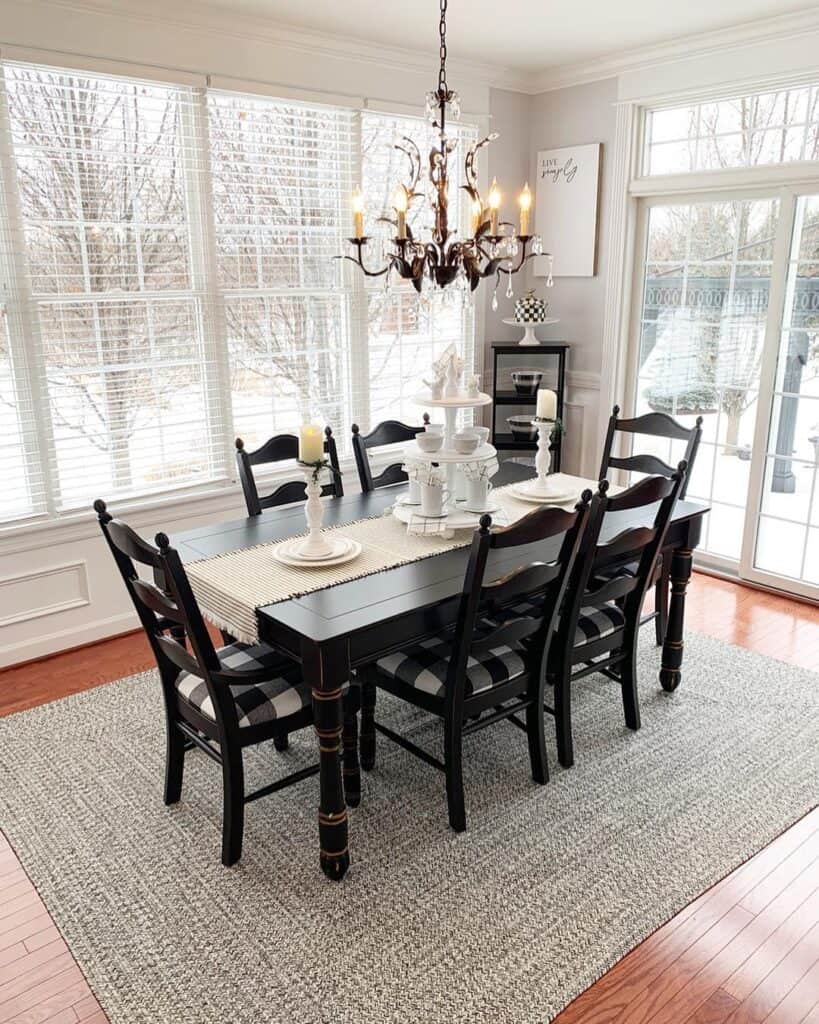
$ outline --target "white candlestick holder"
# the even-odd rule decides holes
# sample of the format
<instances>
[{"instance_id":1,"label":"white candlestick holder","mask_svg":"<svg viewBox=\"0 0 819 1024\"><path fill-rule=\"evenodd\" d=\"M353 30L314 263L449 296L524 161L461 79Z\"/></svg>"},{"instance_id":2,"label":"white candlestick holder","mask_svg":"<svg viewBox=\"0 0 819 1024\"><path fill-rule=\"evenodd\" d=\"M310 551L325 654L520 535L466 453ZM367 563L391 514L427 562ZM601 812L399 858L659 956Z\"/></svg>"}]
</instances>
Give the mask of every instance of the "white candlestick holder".
<instances>
[{"instance_id":1,"label":"white candlestick holder","mask_svg":"<svg viewBox=\"0 0 819 1024\"><path fill-rule=\"evenodd\" d=\"M536 479L532 482L530 490L533 495L546 497L555 491L548 474L551 464L551 437L555 427L555 421L535 417L532 422L537 428L538 433L537 440L537 452L535 458Z\"/></svg>"},{"instance_id":2,"label":"white candlestick holder","mask_svg":"<svg viewBox=\"0 0 819 1024\"><path fill-rule=\"evenodd\" d=\"M321 485L319 481L319 471L312 466L302 465L305 477L307 498L305 506L305 516L309 531L308 535L294 550L302 557L315 559L332 557L335 552L335 546L331 544L322 532L322 525L324 508L321 499Z\"/></svg>"}]
</instances>

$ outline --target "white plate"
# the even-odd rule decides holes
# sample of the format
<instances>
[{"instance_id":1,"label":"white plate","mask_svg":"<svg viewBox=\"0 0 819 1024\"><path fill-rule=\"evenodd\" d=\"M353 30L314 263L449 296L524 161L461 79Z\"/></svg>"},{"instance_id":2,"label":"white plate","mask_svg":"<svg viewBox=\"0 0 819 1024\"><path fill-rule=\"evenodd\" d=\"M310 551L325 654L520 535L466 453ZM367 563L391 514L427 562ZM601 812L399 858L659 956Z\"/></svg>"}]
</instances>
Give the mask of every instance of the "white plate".
<instances>
[{"instance_id":1,"label":"white plate","mask_svg":"<svg viewBox=\"0 0 819 1024\"><path fill-rule=\"evenodd\" d=\"M410 501L408 492L398 498L397 498L395 503L396 505L411 508L420 507L420 501Z\"/></svg>"},{"instance_id":2,"label":"white plate","mask_svg":"<svg viewBox=\"0 0 819 1024\"><path fill-rule=\"evenodd\" d=\"M273 557L281 563L292 567L306 568L317 568L341 565L353 560L361 554L362 547L359 542L344 537L332 538L334 550L333 554L320 559L301 556L297 548L304 542L304 538L292 538L279 544L273 551Z\"/></svg>"},{"instance_id":3,"label":"white plate","mask_svg":"<svg viewBox=\"0 0 819 1024\"><path fill-rule=\"evenodd\" d=\"M490 514L500 511L500 505L489 506L482 508L475 508L468 505L463 501L458 504L458 509L479 516L486 514Z\"/></svg>"},{"instance_id":4,"label":"white plate","mask_svg":"<svg viewBox=\"0 0 819 1024\"><path fill-rule=\"evenodd\" d=\"M580 497L575 490L556 491L546 494L531 491L522 486L514 486L509 489L512 495L520 500L527 501L538 504L565 504Z\"/></svg>"}]
</instances>

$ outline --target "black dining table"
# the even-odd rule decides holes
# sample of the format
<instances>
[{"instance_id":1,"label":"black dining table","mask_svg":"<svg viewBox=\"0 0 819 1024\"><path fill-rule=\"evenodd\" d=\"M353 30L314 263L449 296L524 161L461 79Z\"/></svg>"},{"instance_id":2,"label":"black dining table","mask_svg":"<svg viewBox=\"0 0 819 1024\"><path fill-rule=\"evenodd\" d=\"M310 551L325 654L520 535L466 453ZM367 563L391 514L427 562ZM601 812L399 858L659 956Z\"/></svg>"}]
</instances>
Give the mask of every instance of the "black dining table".
<instances>
[{"instance_id":1,"label":"black dining table","mask_svg":"<svg viewBox=\"0 0 819 1024\"><path fill-rule=\"evenodd\" d=\"M319 743L320 767L319 839L321 868L328 877L340 881L350 865L350 849L347 804L356 805L361 795L348 784L346 803L342 772L342 694L353 670L408 644L422 641L454 623L470 547L463 547L257 609L260 638L299 662L313 695L314 724ZM686 590L692 569L692 554L700 539L706 506L683 500L677 505L664 546L664 557L670 559L671 592L668 627L662 652L659 682L665 691L674 691L681 681ZM291 537L305 531L304 507L298 504L227 522L212 524L176 534L171 540L186 563ZM325 500L324 526L340 525L383 513L406 484ZM560 538L499 554L495 567L500 575L535 557L549 559L556 556ZM650 509L609 514L603 526L602 541L612 538L625 528L652 522ZM495 487L533 477L533 469L507 460L493 479Z\"/></svg>"}]
</instances>

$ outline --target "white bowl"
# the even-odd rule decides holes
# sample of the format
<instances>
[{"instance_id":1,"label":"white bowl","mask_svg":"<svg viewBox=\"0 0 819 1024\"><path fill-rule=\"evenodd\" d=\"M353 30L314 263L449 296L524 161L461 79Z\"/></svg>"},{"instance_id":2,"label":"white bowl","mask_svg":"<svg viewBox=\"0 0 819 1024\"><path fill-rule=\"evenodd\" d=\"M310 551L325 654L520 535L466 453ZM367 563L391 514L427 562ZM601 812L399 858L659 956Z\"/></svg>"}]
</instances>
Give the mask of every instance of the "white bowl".
<instances>
[{"instance_id":1,"label":"white bowl","mask_svg":"<svg viewBox=\"0 0 819 1024\"><path fill-rule=\"evenodd\" d=\"M480 439L477 434L473 432L464 431L453 435L453 444L456 452L463 454L471 454L479 447Z\"/></svg>"},{"instance_id":2,"label":"white bowl","mask_svg":"<svg viewBox=\"0 0 819 1024\"><path fill-rule=\"evenodd\" d=\"M442 433L433 433L423 432L416 435L416 443L421 450L426 453L433 453L441 449L443 445L444 438Z\"/></svg>"}]
</instances>

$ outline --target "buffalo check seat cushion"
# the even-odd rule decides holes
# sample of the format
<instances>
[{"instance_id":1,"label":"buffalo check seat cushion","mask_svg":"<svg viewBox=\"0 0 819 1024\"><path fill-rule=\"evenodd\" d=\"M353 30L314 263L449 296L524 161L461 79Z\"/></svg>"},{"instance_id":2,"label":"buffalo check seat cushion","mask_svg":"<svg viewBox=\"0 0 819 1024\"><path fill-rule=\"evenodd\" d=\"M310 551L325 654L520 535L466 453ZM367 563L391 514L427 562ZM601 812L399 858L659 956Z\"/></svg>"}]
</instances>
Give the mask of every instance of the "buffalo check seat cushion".
<instances>
[{"instance_id":1,"label":"buffalo check seat cushion","mask_svg":"<svg viewBox=\"0 0 819 1024\"><path fill-rule=\"evenodd\" d=\"M607 604L599 608L586 607L581 610L574 637L573 646L578 647L590 642L607 637L623 627L625 623L625 617L621 609L614 604ZM525 600L493 614L491 619L484 620L484 627L497 625L501 622L507 623L516 618L531 617L536 614L538 606L533 602Z\"/></svg>"},{"instance_id":2,"label":"buffalo check seat cushion","mask_svg":"<svg viewBox=\"0 0 819 1024\"><path fill-rule=\"evenodd\" d=\"M434 696L443 697L453 645L450 638L435 637L416 645L383 657L376 663L379 671L386 676ZM480 649L470 653L467 663L465 693L467 697L474 695L518 678L526 671L523 649L519 644L509 646L499 645L490 649Z\"/></svg>"},{"instance_id":3,"label":"buffalo check seat cushion","mask_svg":"<svg viewBox=\"0 0 819 1024\"><path fill-rule=\"evenodd\" d=\"M240 727L254 726L290 716L311 703L311 688L303 681L299 667L265 644L250 645L236 642L218 649L217 653L223 668L242 671L270 668L270 678L259 684L237 684L230 687L235 703ZM185 700L207 718L215 720L213 704L204 679L187 672L181 672L174 685Z\"/></svg>"}]
</instances>

